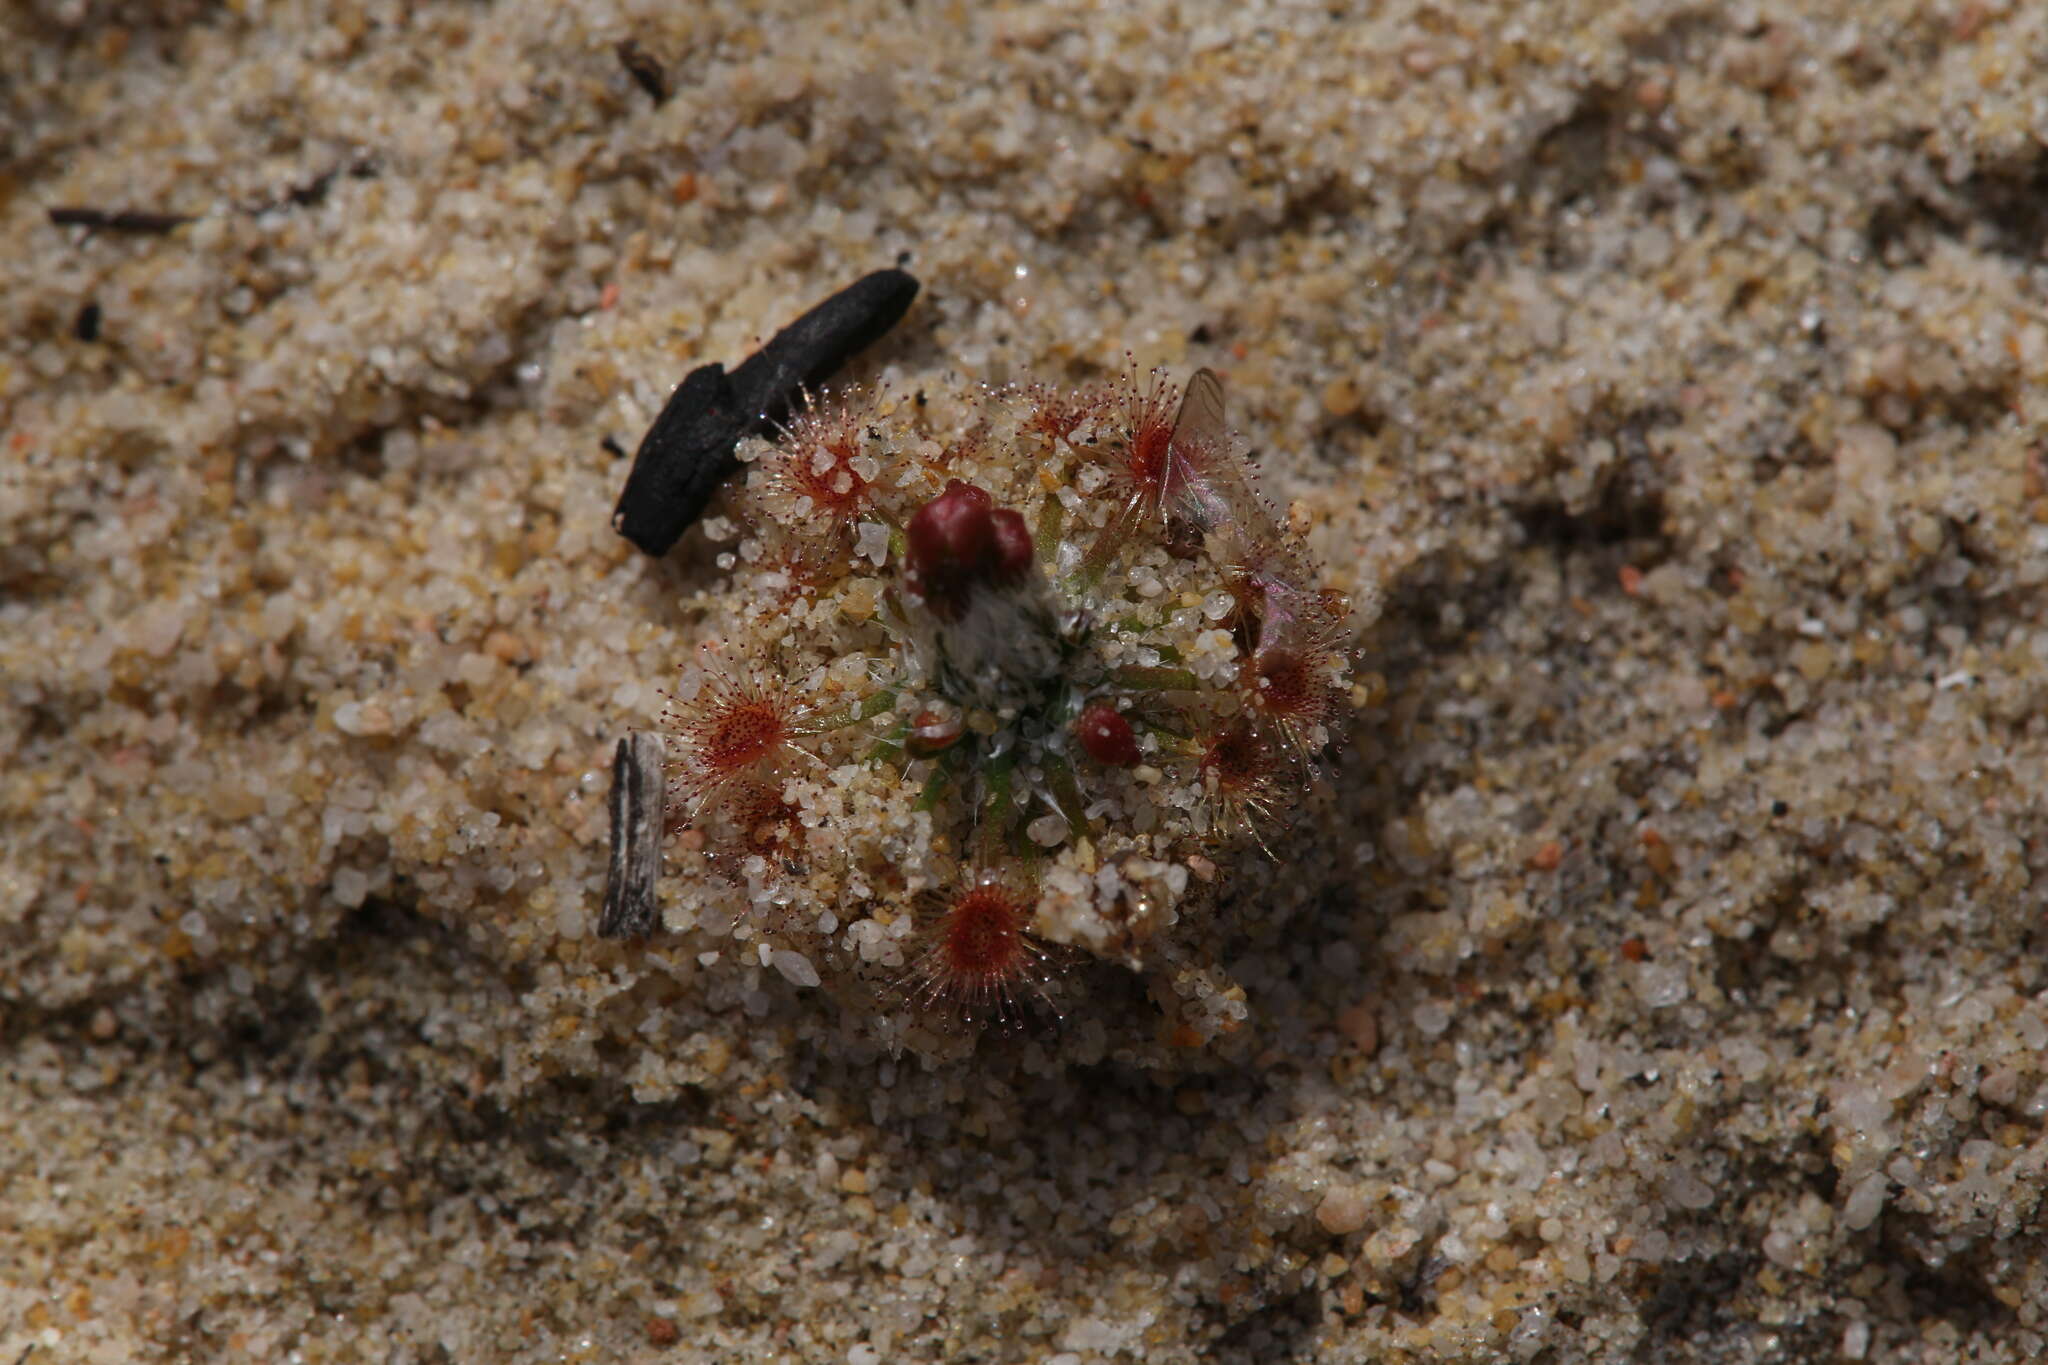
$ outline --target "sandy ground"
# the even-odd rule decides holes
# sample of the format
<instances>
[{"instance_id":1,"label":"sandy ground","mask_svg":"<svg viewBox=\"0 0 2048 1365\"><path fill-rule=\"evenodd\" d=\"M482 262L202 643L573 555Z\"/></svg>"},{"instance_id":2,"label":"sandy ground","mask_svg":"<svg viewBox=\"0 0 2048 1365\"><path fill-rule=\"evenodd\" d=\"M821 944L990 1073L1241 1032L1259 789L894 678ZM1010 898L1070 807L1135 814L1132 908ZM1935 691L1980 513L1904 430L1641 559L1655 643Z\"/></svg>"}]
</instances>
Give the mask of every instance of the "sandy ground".
<instances>
[{"instance_id":1,"label":"sandy ground","mask_svg":"<svg viewBox=\"0 0 2048 1365\"><path fill-rule=\"evenodd\" d=\"M1498 5L1068 4L129 4L37 0L0 31L0 1357L10 1361L1897 1361L2036 1360L2048 1349L2048 932L2036 883L2048 868L2048 8L2010 0ZM945 1067L863 1050L821 994L721 958L710 929L623 947L595 940L610 743L654 716L721 576L698 539L654 563L609 531L620 460L688 367L727 363L820 296L903 254L926 292L854 378L927 393L941 431L974 385L1216 367L1275 496L1299 504L1335 580L1386 595L1358 646L1364 701L1314 817L1229 886L1250 1020L1226 1047L1161 1048L1157 1006L1110 968L1052 1041L1002 1038ZM168 233L52 226L60 205L191 215ZM658 105L614 51L630 37L673 86Z\"/></svg>"}]
</instances>

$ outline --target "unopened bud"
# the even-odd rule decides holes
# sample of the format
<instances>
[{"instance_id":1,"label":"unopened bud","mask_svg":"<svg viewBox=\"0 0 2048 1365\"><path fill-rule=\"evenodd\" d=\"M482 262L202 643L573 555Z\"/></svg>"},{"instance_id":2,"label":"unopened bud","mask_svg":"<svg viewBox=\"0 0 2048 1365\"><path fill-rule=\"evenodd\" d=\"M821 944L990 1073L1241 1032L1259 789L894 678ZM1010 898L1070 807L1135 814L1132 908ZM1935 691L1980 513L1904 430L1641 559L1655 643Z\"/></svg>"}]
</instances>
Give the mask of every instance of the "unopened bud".
<instances>
[{"instance_id":1,"label":"unopened bud","mask_svg":"<svg viewBox=\"0 0 2048 1365\"><path fill-rule=\"evenodd\" d=\"M1094 701L1084 708L1074 723L1075 732L1083 748L1095 762L1112 767L1133 767L1140 761L1141 755L1131 724L1106 701Z\"/></svg>"},{"instance_id":2,"label":"unopened bud","mask_svg":"<svg viewBox=\"0 0 2048 1365\"><path fill-rule=\"evenodd\" d=\"M943 491L914 514L906 527L906 572L910 587L923 598L928 609L943 621L955 621L964 615L975 588L984 584L1001 587L1013 586L1027 574L1035 557L1032 540L1021 514L994 506L988 492L955 479Z\"/></svg>"}]
</instances>

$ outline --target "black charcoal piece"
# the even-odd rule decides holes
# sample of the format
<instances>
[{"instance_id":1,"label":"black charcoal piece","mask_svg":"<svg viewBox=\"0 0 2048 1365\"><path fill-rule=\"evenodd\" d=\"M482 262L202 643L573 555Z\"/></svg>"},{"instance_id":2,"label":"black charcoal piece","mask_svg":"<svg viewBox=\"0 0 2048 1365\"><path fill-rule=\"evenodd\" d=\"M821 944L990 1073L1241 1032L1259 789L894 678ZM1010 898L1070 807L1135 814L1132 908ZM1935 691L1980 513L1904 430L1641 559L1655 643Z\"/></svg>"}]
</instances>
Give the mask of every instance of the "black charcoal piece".
<instances>
[{"instance_id":1,"label":"black charcoal piece","mask_svg":"<svg viewBox=\"0 0 2048 1365\"><path fill-rule=\"evenodd\" d=\"M623 67L634 81L650 98L657 107L665 103L670 93L668 80L661 63L633 39L627 37L615 45L615 53Z\"/></svg>"},{"instance_id":2,"label":"black charcoal piece","mask_svg":"<svg viewBox=\"0 0 2048 1365\"><path fill-rule=\"evenodd\" d=\"M732 372L730 382L744 404L760 413L764 427L782 420L802 389L819 385L860 351L884 335L906 312L920 287L915 279L900 269L874 271L802 315Z\"/></svg>"},{"instance_id":3,"label":"black charcoal piece","mask_svg":"<svg viewBox=\"0 0 2048 1365\"><path fill-rule=\"evenodd\" d=\"M736 466L734 447L747 434L768 432L783 420L804 388L818 385L902 318L919 289L918 281L904 271L892 269L872 273L803 314L729 374L718 363L692 371L676 389L640 444L613 517L613 528L650 556L665 554L702 512L719 485Z\"/></svg>"},{"instance_id":4,"label":"black charcoal piece","mask_svg":"<svg viewBox=\"0 0 2048 1365\"><path fill-rule=\"evenodd\" d=\"M76 206L66 206L47 209L48 220L56 226L80 226L93 229L142 233L167 233L193 220L191 216L135 210L109 210Z\"/></svg>"},{"instance_id":5,"label":"black charcoal piece","mask_svg":"<svg viewBox=\"0 0 2048 1365\"><path fill-rule=\"evenodd\" d=\"M598 927L599 937L645 937L657 929L659 921L655 893L662 865L661 847L665 824L664 744L660 735L650 732L632 732L616 745L609 802L610 840L607 886Z\"/></svg>"},{"instance_id":6,"label":"black charcoal piece","mask_svg":"<svg viewBox=\"0 0 2048 1365\"><path fill-rule=\"evenodd\" d=\"M313 207L323 202L339 172L339 167L334 167L315 176L309 180L287 188L286 201L295 207Z\"/></svg>"},{"instance_id":7,"label":"black charcoal piece","mask_svg":"<svg viewBox=\"0 0 2048 1365\"><path fill-rule=\"evenodd\" d=\"M102 310L96 302L89 301L80 307L74 319L73 330L74 337L79 341L90 343L99 340L102 318Z\"/></svg>"},{"instance_id":8,"label":"black charcoal piece","mask_svg":"<svg viewBox=\"0 0 2048 1365\"><path fill-rule=\"evenodd\" d=\"M645 553L656 556L666 553L699 515L734 464L734 446L752 427L752 418L741 406L721 365L715 363L693 370L673 393L639 445L612 520L613 528Z\"/></svg>"}]
</instances>

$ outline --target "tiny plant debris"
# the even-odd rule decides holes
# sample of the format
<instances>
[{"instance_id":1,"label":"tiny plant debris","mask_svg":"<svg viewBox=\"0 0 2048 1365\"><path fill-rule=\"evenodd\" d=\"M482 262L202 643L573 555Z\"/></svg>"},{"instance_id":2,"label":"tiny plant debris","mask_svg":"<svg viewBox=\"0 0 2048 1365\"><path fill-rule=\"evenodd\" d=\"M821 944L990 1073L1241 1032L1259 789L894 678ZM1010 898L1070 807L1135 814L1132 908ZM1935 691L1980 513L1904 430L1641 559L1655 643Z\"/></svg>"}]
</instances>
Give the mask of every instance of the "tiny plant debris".
<instances>
[{"instance_id":1,"label":"tiny plant debris","mask_svg":"<svg viewBox=\"0 0 2048 1365\"><path fill-rule=\"evenodd\" d=\"M1171 1014L1165 1033L1198 1042L1234 1028L1244 1015L1243 991L1217 983L1186 945L1240 860L1263 860L1339 731L1350 682L1348 603L1322 586L1320 566L1256 489L1243 444L1226 425L1221 382L1203 369L1180 392L1156 374L1075 391L1009 390L969 398L968 435L950 445L927 434L925 406L877 394L804 403L769 441L741 444L746 473L705 533L733 545L718 560L731 577L703 595L705 639L672 688L661 730L622 744L614 807L614 879L644 878L609 894L599 932L642 936L656 927L649 843L659 822L681 880L680 921L735 940L735 959L832 992L891 1047L958 1056L985 1030L1058 1018L1077 1002L1090 958L1171 977L1151 992ZM661 821L649 822L648 770L666 771Z\"/></svg>"}]
</instances>

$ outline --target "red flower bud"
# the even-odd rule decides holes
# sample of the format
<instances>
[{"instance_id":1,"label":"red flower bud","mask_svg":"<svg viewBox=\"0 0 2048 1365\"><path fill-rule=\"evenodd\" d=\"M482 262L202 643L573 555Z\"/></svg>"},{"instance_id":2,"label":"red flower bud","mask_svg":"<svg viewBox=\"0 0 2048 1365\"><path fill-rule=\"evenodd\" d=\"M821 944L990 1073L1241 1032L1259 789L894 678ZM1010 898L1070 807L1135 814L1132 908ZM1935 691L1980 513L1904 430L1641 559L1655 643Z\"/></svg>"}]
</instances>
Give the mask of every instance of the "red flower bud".
<instances>
[{"instance_id":1,"label":"red flower bud","mask_svg":"<svg viewBox=\"0 0 2048 1365\"><path fill-rule=\"evenodd\" d=\"M995 509L991 516L995 561L994 579L997 583L1007 586L1021 582L1033 565L1035 554L1034 544L1023 516L1013 509Z\"/></svg>"},{"instance_id":2,"label":"red flower bud","mask_svg":"<svg viewBox=\"0 0 2048 1365\"><path fill-rule=\"evenodd\" d=\"M987 491L952 479L942 493L914 513L905 530L908 583L940 620L955 621L963 615L977 585L1009 586L1021 580L1030 569L1035 551L1024 519L1014 510L995 508Z\"/></svg>"},{"instance_id":3,"label":"red flower bud","mask_svg":"<svg viewBox=\"0 0 2048 1365\"><path fill-rule=\"evenodd\" d=\"M1095 701L1086 706L1074 722L1074 729L1083 748L1093 760L1105 766L1120 767L1136 766L1141 757L1134 733L1128 721L1106 701Z\"/></svg>"}]
</instances>

